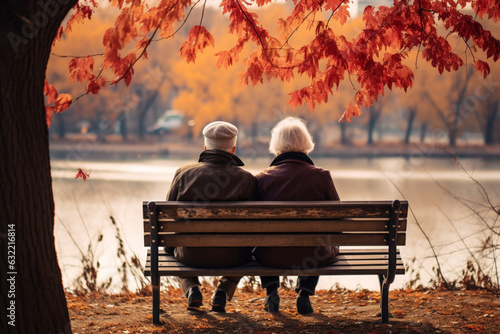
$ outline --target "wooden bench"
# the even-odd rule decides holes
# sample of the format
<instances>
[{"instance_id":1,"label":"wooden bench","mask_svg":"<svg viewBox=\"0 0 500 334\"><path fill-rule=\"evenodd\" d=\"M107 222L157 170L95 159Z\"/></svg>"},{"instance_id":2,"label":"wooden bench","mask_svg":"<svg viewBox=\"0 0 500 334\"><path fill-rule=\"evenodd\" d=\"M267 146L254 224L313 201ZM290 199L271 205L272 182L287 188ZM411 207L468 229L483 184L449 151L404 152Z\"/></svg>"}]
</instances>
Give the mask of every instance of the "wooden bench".
<instances>
[{"instance_id":1,"label":"wooden bench","mask_svg":"<svg viewBox=\"0 0 500 334\"><path fill-rule=\"evenodd\" d=\"M405 244L408 206L408 201L359 201L263 202L256 201L240 202L169 202L157 201L143 202L144 232L145 247L149 247L144 274L151 277L153 290L153 324L160 324L159 314L160 304L160 276L275 276L356 275L375 275L379 277L381 293L381 321L387 324L389 316L388 306L389 294L389 287L396 275L405 273L404 265L397 247ZM192 246L214 247L223 246L323 246L326 245L341 245L338 261L326 267L315 267L313 258L307 268L292 270L264 267L253 261L238 267L218 269L188 267L179 262L159 247ZM346 248L341 246L358 246Z\"/></svg>"}]
</instances>

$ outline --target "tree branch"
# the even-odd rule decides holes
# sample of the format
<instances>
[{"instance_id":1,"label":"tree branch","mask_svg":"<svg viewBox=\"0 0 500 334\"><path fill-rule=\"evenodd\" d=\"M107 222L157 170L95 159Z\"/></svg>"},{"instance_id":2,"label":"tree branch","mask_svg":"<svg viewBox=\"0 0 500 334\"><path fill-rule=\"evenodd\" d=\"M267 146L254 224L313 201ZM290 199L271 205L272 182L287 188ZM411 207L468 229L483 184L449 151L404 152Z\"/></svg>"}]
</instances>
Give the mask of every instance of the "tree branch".
<instances>
[{"instance_id":1,"label":"tree branch","mask_svg":"<svg viewBox=\"0 0 500 334\"><path fill-rule=\"evenodd\" d=\"M103 56L106 54L104 53L100 53L92 54L84 56L80 56L66 55L60 55L53 53L50 54L53 56L63 58L85 58L91 56L89 57Z\"/></svg>"},{"instance_id":2,"label":"tree branch","mask_svg":"<svg viewBox=\"0 0 500 334\"><path fill-rule=\"evenodd\" d=\"M288 42L292 37L298 30L306 20L315 10L313 9L305 16L301 22L290 34L284 42L279 50L282 50L283 47L288 44Z\"/></svg>"}]
</instances>

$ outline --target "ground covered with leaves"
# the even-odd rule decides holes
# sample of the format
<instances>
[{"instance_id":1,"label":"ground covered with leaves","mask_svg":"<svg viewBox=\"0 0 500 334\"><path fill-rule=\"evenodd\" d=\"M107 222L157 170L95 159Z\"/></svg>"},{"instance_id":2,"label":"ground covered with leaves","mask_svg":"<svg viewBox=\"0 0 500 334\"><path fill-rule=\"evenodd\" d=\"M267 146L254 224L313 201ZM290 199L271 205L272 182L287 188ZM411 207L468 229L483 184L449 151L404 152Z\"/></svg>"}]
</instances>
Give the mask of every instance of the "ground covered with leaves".
<instances>
[{"instance_id":1,"label":"ground covered with leaves","mask_svg":"<svg viewBox=\"0 0 500 334\"><path fill-rule=\"evenodd\" d=\"M226 307L227 313L223 314L211 312L209 304L213 289L209 284L202 287L205 313L191 315L186 309L187 303L180 290L172 287L163 289L161 296L161 326L152 326L152 303L150 294L146 291L139 294L88 294L84 295L68 294L67 298L73 332L78 333L272 333L452 333L500 333L500 299L488 292L476 290L447 291L441 290L395 290L390 292L390 306L391 318L389 324L382 324L378 318L380 297L378 292L364 290L354 291L339 289L319 291L311 300L315 311L312 315L302 316L296 312L295 301L296 295L293 290L280 289L281 304L279 314L267 314L263 309L265 293L260 290L252 290L245 288L237 293L231 302Z\"/></svg>"}]
</instances>

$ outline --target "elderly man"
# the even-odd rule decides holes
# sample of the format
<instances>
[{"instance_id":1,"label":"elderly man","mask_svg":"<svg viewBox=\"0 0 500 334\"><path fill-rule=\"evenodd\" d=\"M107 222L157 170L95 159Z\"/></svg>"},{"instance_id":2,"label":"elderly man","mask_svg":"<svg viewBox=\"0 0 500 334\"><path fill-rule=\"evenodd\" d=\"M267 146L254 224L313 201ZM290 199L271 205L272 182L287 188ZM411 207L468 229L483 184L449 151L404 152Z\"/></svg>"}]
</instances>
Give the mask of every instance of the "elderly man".
<instances>
[{"instance_id":1,"label":"elderly man","mask_svg":"<svg viewBox=\"0 0 500 334\"><path fill-rule=\"evenodd\" d=\"M204 140L204 150L200 155L198 162L179 168L176 172L167 197L168 201L194 201L198 202L221 201L241 201L254 199L256 188L256 180L252 174L242 169L243 163L235 154L238 129L233 125L226 122L219 121L208 124L203 130ZM247 262L251 256L251 248L217 247L176 247L173 251L176 258L184 264L195 267L208 267L217 268L237 266ZM221 277L212 301L212 310L218 312L225 312L226 299L231 300L241 277ZM179 277L182 290L188 299L188 310L199 311L202 304L202 295L199 288L200 284L198 277Z\"/></svg>"}]
</instances>

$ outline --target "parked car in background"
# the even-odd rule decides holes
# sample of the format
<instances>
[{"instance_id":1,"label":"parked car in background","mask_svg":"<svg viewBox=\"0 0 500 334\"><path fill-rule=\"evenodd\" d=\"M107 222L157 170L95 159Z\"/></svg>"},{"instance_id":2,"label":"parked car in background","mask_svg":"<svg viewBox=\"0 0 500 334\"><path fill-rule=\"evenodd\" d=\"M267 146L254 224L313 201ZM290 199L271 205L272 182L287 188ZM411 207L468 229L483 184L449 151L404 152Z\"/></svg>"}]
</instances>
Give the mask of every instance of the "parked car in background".
<instances>
[{"instance_id":1,"label":"parked car in background","mask_svg":"<svg viewBox=\"0 0 500 334\"><path fill-rule=\"evenodd\" d=\"M175 110L167 110L162 116L158 118L154 125L148 128L148 133L161 135L169 133L177 130L181 128L186 126L185 117L182 112Z\"/></svg>"}]
</instances>

